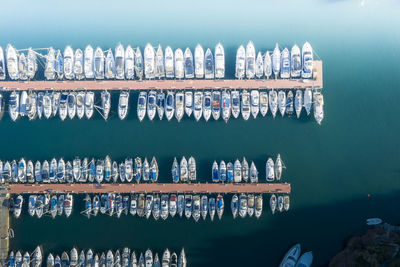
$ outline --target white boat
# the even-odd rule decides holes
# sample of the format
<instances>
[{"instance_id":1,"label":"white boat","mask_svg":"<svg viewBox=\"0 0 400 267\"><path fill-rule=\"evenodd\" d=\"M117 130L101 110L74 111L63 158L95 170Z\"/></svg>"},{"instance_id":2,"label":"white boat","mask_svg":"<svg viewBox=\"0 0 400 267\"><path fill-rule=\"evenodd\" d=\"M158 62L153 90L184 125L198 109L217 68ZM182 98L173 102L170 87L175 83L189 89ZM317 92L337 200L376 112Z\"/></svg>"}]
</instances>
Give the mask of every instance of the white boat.
<instances>
[{"instance_id":1,"label":"white boat","mask_svg":"<svg viewBox=\"0 0 400 267\"><path fill-rule=\"evenodd\" d=\"M73 206L73 196L69 194L67 194L64 201L64 210L66 217L69 217L71 215Z\"/></svg>"},{"instance_id":2,"label":"white boat","mask_svg":"<svg viewBox=\"0 0 400 267\"><path fill-rule=\"evenodd\" d=\"M303 46L302 49L302 78L306 79L311 78L312 78L313 74L313 50L311 46L307 41Z\"/></svg>"},{"instance_id":3,"label":"white boat","mask_svg":"<svg viewBox=\"0 0 400 267\"><path fill-rule=\"evenodd\" d=\"M216 90L212 91L212 107L211 109L214 120L218 120L220 118L221 108L221 93L219 90Z\"/></svg>"},{"instance_id":4,"label":"white boat","mask_svg":"<svg viewBox=\"0 0 400 267\"><path fill-rule=\"evenodd\" d=\"M293 114L294 110L294 105L293 101L294 103L293 91L291 90L289 90L287 94L286 101L286 115L287 113L289 117L290 116Z\"/></svg>"},{"instance_id":5,"label":"white boat","mask_svg":"<svg viewBox=\"0 0 400 267\"><path fill-rule=\"evenodd\" d=\"M75 158L73 161L72 165L73 167L73 178L75 182L79 182L81 178L81 160L79 158Z\"/></svg>"},{"instance_id":6,"label":"white boat","mask_svg":"<svg viewBox=\"0 0 400 267\"><path fill-rule=\"evenodd\" d=\"M18 59L18 54L16 49L10 44L8 44L6 50L6 65L8 73L9 76L11 80L15 80L19 79Z\"/></svg>"},{"instance_id":7,"label":"white boat","mask_svg":"<svg viewBox=\"0 0 400 267\"><path fill-rule=\"evenodd\" d=\"M302 67L300 51L299 47L295 44L292 48L291 51L290 56L291 54L290 61L290 76L293 78L299 78L301 75Z\"/></svg>"},{"instance_id":8,"label":"white boat","mask_svg":"<svg viewBox=\"0 0 400 267\"><path fill-rule=\"evenodd\" d=\"M269 157L266 163L266 180L269 181L274 181L275 179L275 170L274 161L270 158Z\"/></svg>"},{"instance_id":9,"label":"white boat","mask_svg":"<svg viewBox=\"0 0 400 267\"><path fill-rule=\"evenodd\" d=\"M185 111L184 110L184 93L181 91L180 91L176 93L175 98L175 116L179 123L183 116Z\"/></svg>"},{"instance_id":10,"label":"white boat","mask_svg":"<svg viewBox=\"0 0 400 267\"><path fill-rule=\"evenodd\" d=\"M186 48L185 52L184 53L184 68L185 78L188 79L194 78L194 69L193 56L191 51L190 48Z\"/></svg>"},{"instance_id":11,"label":"white boat","mask_svg":"<svg viewBox=\"0 0 400 267\"><path fill-rule=\"evenodd\" d=\"M235 193L232 197L231 202L231 209L234 220L237 217L239 208L239 199L237 195Z\"/></svg>"},{"instance_id":12,"label":"white boat","mask_svg":"<svg viewBox=\"0 0 400 267\"><path fill-rule=\"evenodd\" d=\"M231 107L233 117L237 119L240 113L241 105L240 100L240 96L239 91L235 91L237 90L231 92L231 96L232 108Z\"/></svg>"},{"instance_id":13,"label":"white boat","mask_svg":"<svg viewBox=\"0 0 400 267\"><path fill-rule=\"evenodd\" d=\"M9 105L9 113L12 120L15 121L18 119L19 115L19 103L20 97L19 92L14 91L10 94Z\"/></svg>"},{"instance_id":14,"label":"white boat","mask_svg":"<svg viewBox=\"0 0 400 267\"><path fill-rule=\"evenodd\" d=\"M55 67L55 71L57 75L57 79L63 79L64 75L64 61L63 56L60 50L57 50L56 56Z\"/></svg>"},{"instance_id":15,"label":"white boat","mask_svg":"<svg viewBox=\"0 0 400 267\"><path fill-rule=\"evenodd\" d=\"M67 113L68 108L67 107L68 93L63 92L60 96L59 105L59 115L61 120L64 121L66 119L68 112Z\"/></svg>"},{"instance_id":16,"label":"white boat","mask_svg":"<svg viewBox=\"0 0 400 267\"><path fill-rule=\"evenodd\" d=\"M63 56L63 70L64 76L66 79L70 79L70 80L74 78L74 53L72 48L70 47L72 46L67 46L64 51Z\"/></svg>"},{"instance_id":17,"label":"white boat","mask_svg":"<svg viewBox=\"0 0 400 267\"><path fill-rule=\"evenodd\" d=\"M318 124L322 124L321 123L324 117L324 112L323 108L324 104L324 101L322 93L318 92L314 92L313 98L314 100L314 116Z\"/></svg>"},{"instance_id":18,"label":"white boat","mask_svg":"<svg viewBox=\"0 0 400 267\"><path fill-rule=\"evenodd\" d=\"M264 56L264 73L266 78L269 78L272 74L272 61L271 56L269 51L266 51L266 52Z\"/></svg>"},{"instance_id":19,"label":"white boat","mask_svg":"<svg viewBox=\"0 0 400 267\"><path fill-rule=\"evenodd\" d=\"M252 161L250 166L249 177L251 183L258 183L258 172L256 167L253 161Z\"/></svg>"},{"instance_id":20,"label":"white boat","mask_svg":"<svg viewBox=\"0 0 400 267\"><path fill-rule=\"evenodd\" d=\"M254 78L255 76L255 75L256 61L255 63L256 57L254 45L252 41L249 41L249 42L246 47L246 77L250 79Z\"/></svg>"},{"instance_id":21,"label":"white boat","mask_svg":"<svg viewBox=\"0 0 400 267\"><path fill-rule=\"evenodd\" d=\"M203 93L201 92L196 91L194 94L194 106L193 110L194 116L196 120L196 121L200 121L199 120L202 116L203 97Z\"/></svg>"},{"instance_id":22,"label":"white boat","mask_svg":"<svg viewBox=\"0 0 400 267\"><path fill-rule=\"evenodd\" d=\"M168 92L166 97L165 104L165 114L168 121L170 121L174 115L175 111L175 97L173 92Z\"/></svg>"},{"instance_id":23,"label":"white boat","mask_svg":"<svg viewBox=\"0 0 400 267\"><path fill-rule=\"evenodd\" d=\"M247 205L248 205L247 197L246 195L242 193L239 197L239 208L238 212L240 217L243 218L245 218L247 214L248 209Z\"/></svg>"},{"instance_id":24,"label":"white boat","mask_svg":"<svg viewBox=\"0 0 400 267\"><path fill-rule=\"evenodd\" d=\"M209 213L211 221L213 221L215 215L216 209L216 199L214 197L210 197L209 199L208 206Z\"/></svg>"},{"instance_id":25,"label":"white boat","mask_svg":"<svg viewBox=\"0 0 400 267\"><path fill-rule=\"evenodd\" d=\"M215 48L215 78L224 78L225 74L225 56L224 49L221 43L218 43Z\"/></svg>"},{"instance_id":26,"label":"white boat","mask_svg":"<svg viewBox=\"0 0 400 267\"><path fill-rule=\"evenodd\" d=\"M109 92L107 91L102 91L101 94L101 108L103 117L106 121L108 118L111 107L111 96Z\"/></svg>"},{"instance_id":27,"label":"white boat","mask_svg":"<svg viewBox=\"0 0 400 267\"><path fill-rule=\"evenodd\" d=\"M283 166L282 161L280 155L279 153L275 162L274 170L275 172L275 177L278 181L279 180L281 179Z\"/></svg>"},{"instance_id":28,"label":"white boat","mask_svg":"<svg viewBox=\"0 0 400 267\"><path fill-rule=\"evenodd\" d=\"M0 45L0 80L5 80L6 76L5 60L3 48Z\"/></svg>"},{"instance_id":29,"label":"white boat","mask_svg":"<svg viewBox=\"0 0 400 267\"><path fill-rule=\"evenodd\" d=\"M108 79L114 79L115 77L115 61L112 50L110 48L107 52L107 54L105 60L105 78Z\"/></svg>"},{"instance_id":30,"label":"white boat","mask_svg":"<svg viewBox=\"0 0 400 267\"><path fill-rule=\"evenodd\" d=\"M43 112L46 119L49 119L51 117L52 113L52 97L51 93L47 92L46 92L43 97Z\"/></svg>"},{"instance_id":31,"label":"white boat","mask_svg":"<svg viewBox=\"0 0 400 267\"><path fill-rule=\"evenodd\" d=\"M38 267L42 266L42 260L43 256L42 251L40 246L38 246L34 251L32 257L32 261L31 266L34 267Z\"/></svg>"},{"instance_id":32,"label":"white boat","mask_svg":"<svg viewBox=\"0 0 400 267\"><path fill-rule=\"evenodd\" d=\"M261 78L264 74L264 60L262 55L261 52L258 52L256 60L255 75L257 78Z\"/></svg>"},{"instance_id":33,"label":"white boat","mask_svg":"<svg viewBox=\"0 0 400 267\"><path fill-rule=\"evenodd\" d=\"M196 223L198 221L201 215L201 207L200 202L201 204L200 196L198 195L194 195L193 197L193 201L192 216Z\"/></svg>"},{"instance_id":34,"label":"white boat","mask_svg":"<svg viewBox=\"0 0 400 267\"><path fill-rule=\"evenodd\" d=\"M208 211L208 199L207 195L203 195L201 198L200 209L202 218L204 219L202 220L206 220L207 215Z\"/></svg>"},{"instance_id":35,"label":"white boat","mask_svg":"<svg viewBox=\"0 0 400 267\"><path fill-rule=\"evenodd\" d=\"M268 103L269 105L268 98L268 92L266 91L261 91L259 96L260 108L260 112L263 117L267 114L268 110Z\"/></svg>"},{"instance_id":36,"label":"white boat","mask_svg":"<svg viewBox=\"0 0 400 267\"><path fill-rule=\"evenodd\" d=\"M246 52L244 47L241 44L237 50L236 54L235 73L235 77L241 79L243 79L245 76L246 64Z\"/></svg>"},{"instance_id":37,"label":"white boat","mask_svg":"<svg viewBox=\"0 0 400 267\"><path fill-rule=\"evenodd\" d=\"M211 107L212 103L211 98L211 92L207 91L204 92L203 110L203 116L206 121L206 122L210 119L211 115Z\"/></svg>"},{"instance_id":38,"label":"white boat","mask_svg":"<svg viewBox=\"0 0 400 267\"><path fill-rule=\"evenodd\" d=\"M366 224L369 226L377 225L382 223L383 222L382 219L378 218L370 218L366 220Z\"/></svg>"},{"instance_id":39,"label":"white boat","mask_svg":"<svg viewBox=\"0 0 400 267\"><path fill-rule=\"evenodd\" d=\"M129 105L129 92L127 91L121 91L119 98L118 111L118 115L121 120L125 119L128 113Z\"/></svg>"},{"instance_id":40,"label":"white boat","mask_svg":"<svg viewBox=\"0 0 400 267\"><path fill-rule=\"evenodd\" d=\"M153 255L151 250L149 249L147 249L145 253L145 267L153 267Z\"/></svg>"},{"instance_id":41,"label":"white boat","mask_svg":"<svg viewBox=\"0 0 400 267\"><path fill-rule=\"evenodd\" d=\"M75 79L80 80L84 78L85 77L84 72L84 56L82 50L78 48L79 49L75 50L74 59L74 65L73 70L75 78Z\"/></svg>"},{"instance_id":42,"label":"white boat","mask_svg":"<svg viewBox=\"0 0 400 267\"><path fill-rule=\"evenodd\" d=\"M227 123L228 119L229 120L231 113L231 95L229 92L225 91L223 91L222 94L222 103L221 107L222 111L222 116L223 120Z\"/></svg>"},{"instance_id":43,"label":"white boat","mask_svg":"<svg viewBox=\"0 0 400 267\"><path fill-rule=\"evenodd\" d=\"M205 64L204 62L205 68L205 79L214 79L214 60L213 53L212 55L211 49L208 48L206 51L205 56Z\"/></svg>"},{"instance_id":44,"label":"white boat","mask_svg":"<svg viewBox=\"0 0 400 267\"><path fill-rule=\"evenodd\" d=\"M141 91L138 98L137 111L137 113L139 121L142 121L144 118L146 114L146 108L147 96L147 92L143 91ZM151 114L150 113L149 116L152 115L153 118L154 116L153 111L155 111L156 110L152 110Z\"/></svg>"},{"instance_id":45,"label":"white boat","mask_svg":"<svg viewBox=\"0 0 400 267\"><path fill-rule=\"evenodd\" d=\"M290 199L288 195L285 195L283 198L283 207L285 211L288 211L290 207Z\"/></svg>"},{"instance_id":46,"label":"white boat","mask_svg":"<svg viewBox=\"0 0 400 267\"><path fill-rule=\"evenodd\" d=\"M247 197L247 213L249 217L252 217L254 215L255 209L255 198L254 194L248 194Z\"/></svg>"},{"instance_id":47,"label":"white boat","mask_svg":"<svg viewBox=\"0 0 400 267\"><path fill-rule=\"evenodd\" d=\"M168 218L169 212L169 208L168 203L169 205L169 196L167 194L163 194L164 195L161 195L160 212L160 217L164 220L166 220Z\"/></svg>"},{"instance_id":48,"label":"white boat","mask_svg":"<svg viewBox=\"0 0 400 267\"><path fill-rule=\"evenodd\" d=\"M248 182L250 173L250 171L248 163L245 157L244 157L241 164L242 175L242 179L244 182Z\"/></svg>"},{"instance_id":49,"label":"white boat","mask_svg":"<svg viewBox=\"0 0 400 267\"><path fill-rule=\"evenodd\" d=\"M155 77L157 78L161 78L165 77L165 73L164 58L163 51L161 47L161 45L159 45L156 52L155 63Z\"/></svg>"},{"instance_id":50,"label":"white boat","mask_svg":"<svg viewBox=\"0 0 400 267\"><path fill-rule=\"evenodd\" d=\"M67 103L68 116L71 120L72 119L75 117L76 113L76 96L75 92L71 92L68 94Z\"/></svg>"},{"instance_id":51,"label":"white boat","mask_svg":"<svg viewBox=\"0 0 400 267\"><path fill-rule=\"evenodd\" d=\"M85 108L85 115L87 119L89 119L93 116L94 108L94 92L90 91L87 91L85 95L85 104L84 102Z\"/></svg>"},{"instance_id":52,"label":"white boat","mask_svg":"<svg viewBox=\"0 0 400 267\"><path fill-rule=\"evenodd\" d=\"M184 210L185 216L188 220L192 215L192 195L185 195L184 201L185 199L185 203Z\"/></svg>"},{"instance_id":53,"label":"white boat","mask_svg":"<svg viewBox=\"0 0 400 267\"><path fill-rule=\"evenodd\" d=\"M307 115L309 115L310 114L313 100L312 97L312 92L311 90L307 88L304 92L304 94L303 101L304 105Z\"/></svg>"},{"instance_id":54,"label":"white boat","mask_svg":"<svg viewBox=\"0 0 400 267\"><path fill-rule=\"evenodd\" d=\"M23 117L27 115L27 108L28 96L26 91L22 91L20 95L19 108L19 112L21 117Z\"/></svg>"},{"instance_id":55,"label":"white boat","mask_svg":"<svg viewBox=\"0 0 400 267\"><path fill-rule=\"evenodd\" d=\"M147 104L147 112L148 118L152 121L154 118L156 114L156 92L153 90L152 90L148 93Z\"/></svg>"},{"instance_id":56,"label":"white boat","mask_svg":"<svg viewBox=\"0 0 400 267\"><path fill-rule=\"evenodd\" d=\"M191 91L185 91L185 112L188 117L190 117L193 111L193 92Z\"/></svg>"},{"instance_id":57,"label":"white boat","mask_svg":"<svg viewBox=\"0 0 400 267\"><path fill-rule=\"evenodd\" d=\"M51 47L50 47L46 56L45 55L46 62L45 64L44 75L47 80L54 80L55 78L55 69L56 57L55 50ZM2 56L2 51L0 51L0 59ZM1 62L0 64L0 70L1 68ZM1 75L1 69L0 71L0 77Z\"/></svg>"},{"instance_id":58,"label":"white boat","mask_svg":"<svg viewBox=\"0 0 400 267\"><path fill-rule=\"evenodd\" d=\"M36 195L30 195L28 201L28 212L30 216L34 216L35 214L36 209L35 208L37 197Z\"/></svg>"},{"instance_id":59,"label":"white boat","mask_svg":"<svg viewBox=\"0 0 400 267\"><path fill-rule=\"evenodd\" d=\"M258 90L251 90L250 97L251 95L251 113L254 119L256 118L259 112L260 106L260 95Z\"/></svg>"},{"instance_id":60,"label":"white boat","mask_svg":"<svg viewBox=\"0 0 400 267\"><path fill-rule=\"evenodd\" d=\"M182 50L179 48L175 50L174 59L175 74L175 78L181 79L184 78L184 58Z\"/></svg>"},{"instance_id":61,"label":"white boat","mask_svg":"<svg viewBox=\"0 0 400 267\"><path fill-rule=\"evenodd\" d=\"M275 78L278 78L280 72L281 58L281 53L278 44L276 44L276 45L273 52L272 57L272 68Z\"/></svg>"},{"instance_id":62,"label":"white boat","mask_svg":"<svg viewBox=\"0 0 400 267\"><path fill-rule=\"evenodd\" d=\"M163 116L164 116L165 104L165 94L162 92L158 92L157 95L156 101L157 113L160 120L162 120Z\"/></svg>"},{"instance_id":63,"label":"white boat","mask_svg":"<svg viewBox=\"0 0 400 267\"><path fill-rule=\"evenodd\" d=\"M105 59L103 50L99 47L97 47L94 53L94 73L95 79L104 79L104 75L105 68L104 63L105 65Z\"/></svg>"},{"instance_id":64,"label":"white boat","mask_svg":"<svg viewBox=\"0 0 400 267\"><path fill-rule=\"evenodd\" d=\"M300 117L303 105L303 95L302 91L298 89L296 92L294 101L294 105L297 118L299 118Z\"/></svg>"},{"instance_id":65,"label":"white boat","mask_svg":"<svg viewBox=\"0 0 400 267\"><path fill-rule=\"evenodd\" d=\"M177 196L175 194L171 194L169 200L169 213L171 217L174 217L176 215L177 209Z\"/></svg>"},{"instance_id":66,"label":"white boat","mask_svg":"<svg viewBox=\"0 0 400 267\"><path fill-rule=\"evenodd\" d=\"M59 159L57 166L57 170L56 177L59 183L63 183L65 180L65 163L63 159L61 159L63 158Z\"/></svg>"},{"instance_id":67,"label":"white boat","mask_svg":"<svg viewBox=\"0 0 400 267\"><path fill-rule=\"evenodd\" d=\"M59 101L61 93L58 91L56 91L51 94L52 98L52 116L56 116L59 108Z\"/></svg>"},{"instance_id":68,"label":"white boat","mask_svg":"<svg viewBox=\"0 0 400 267\"><path fill-rule=\"evenodd\" d=\"M31 47L28 49L27 58L26 75L29 80L33 79L35 76L38 69L37 59L36 54Z\"/></svg>"},{"instance_id":69,"label":"white boat","mask_svg":"<svg viewBox=\"0 0 400 267\"><path fill-rule=\"evenodd\" d=\"M84 51L84 74L86 79L93 79L94 77L94 51L92 46L91 45L87 45Z\"/></svg>"},{"instance_id":70,"label":"white boat","mask_svg":"<svg viewBox=\"0 0 400 267\"><path fill-rule=\"evenodd\" d=\"M144 70L145 78L148 79L154 79L155 77L155 52L153 47L151 44L147 43L144 50Z\"/></svg>"},{"instance_id":71,"label":"white boat","mask_svg":"<svg viewBox=\"0 0 400 267\"><path fill-rule=\"evenodd\" d=\"M284 48L284 49L281 54L281 68L280 73L281 71L280 77L283 78L290 78L291 71L290 62L290 54L288 48Z\"/></svg>"},{"instance_id":72,"label":"white boat","mask_svg":"<svg viewBox=\"0 0 400 267\"><path fill-rule=\"evenodd\" d=\"M171 255L169 250L167 249L166 249L163 254L162 261L162 267L170 267L170 266L171 258L170 260Z\"/></svg>"},{"instance_id":73,"label":"white boat","mask_svg":"<svg viewBox=\"0 0 400 267\"><path fill-rule=\"evenodd\" d=\"M167 46L165 50L165 56L164 60L165 68L165 72L166 78L174 78L175 74L174 71L174 54L172 48L169 46Z\"/></svg>"},{"instance_id":74,"label":"white boat","mask_svg":"<svg viewBox=\"0 0 400 267\"><path fill-rule=\"evenodd\" d=\"M179 173L180 181L185 182L189 181L188 180L188 163L185 157L182 157L179 167Z\"/></svg>"},{"instance_id":75,"label":"white boat","mask_svg":"<svg viewBox=\"0 0 400 267\"><path fill-rule=\"evenodd\" d=\"M313 259L313 253L310 251L301 255L296 264L295 267L310 267L312 265Z\"/></svg>"},{"instance_id":76,"label":"white boat","mask_svg":"<svg viewBox=\"0 0 400 267\"><path fill-rule=\"evenodd\" d=\"M84 115L85 111L85 105L84 107L85 101L85 93L81 91L76 94L76 109L77 117L80 119L82 119Z\"/></svg>"},{"instance_id":77,"label":"white boat","mask_svg":"<svg viewBox=\"0 0 400 267\"><path fill-rule=\"evenodd\" d=\"M243 90L241 96L242 96L241 101L241 113L244 120L246 121L249 119L251 111L251 105L250 94L247 90Z\"/></svg>"},{"instance_id":78,"label":"white boat","mask_svg":"<svg viewBox=\"0 0 400 267\"><path fill-rule=\"evenodd\" d=\"M134 79L135 70L134 67L135 60L134 56L134 52L131 46L129 45L128 45L125 50L124 58L124 68L125 78L128 79Z\"/></svg>"},{"instance_id":79,"label":"white boat","mask_svg":"<svg viewBox=\"0 0 400 267\"><path fill-rule=\"evenodd\" d=\"M115 78L118 79L124 79L125 77L125 51L122 45L122 44L119 43L116 47L115 50Z\"/></svg>"},{"instance_id":80,"label":"white boat","mask_svg":"<svg viewBox=\"0 0 400 267\"><path fill-rule=\"evenodd\" d=\"M260 218L261 214L262 214L263 206L263 199L262 194L255 196L255 215L257 219Z\"/></svg>"},{"instance_id":81,"label":"white boat","mask_svg":"<svg viewBox=\"0 0 400 267\"><path fill-rule=\"evenodd\" d=\"M242 167L240 162L237 158L235 162L234 161L233 176L233 180L235 183L239 183L242 182Z\"/></svg>"},{"instance_id":82,"label":"white boat","mask_svg":"<svg viewBox=\"0 0 400 267\"><path fill-rule=\"evenodd\" d=\"M138 79L139 77L140 81L143 77L143 59L141 51L139 47L138 46L135 52L135 73Z\"/></svg>"},{"instance_id":83,"label":"white boat","mask_svg":"<svg viewBox=\"0 0 400 267\"><path fill-rule=\"evenodd\" d=\"M199 79L204 78L204 52L203 47L199 44L197 44L194 54L195 72L195 77Z\"/></svg>"},{"instance_id":84,"label":"white boat","mask_svg":"<svg viewBox=\"0 0 400 267\"><path fill-rule=\"evenodd\" d=\"M21 53L20 52L18 59L18 63L19 79L22 80L27 80L27 74L26 76L27 68L27 60L25 54Z\"/></svg>"},{"instance_id":85,"label":"white boat","mask_svg":"<svg viewBox=\"0 0 400 267\"><path fill-rule=\"evenodd\" d=\"M23 202L23 198L22 195L18 195L18 196L14 201L13 213L15 217L15 218L19 218L21 214Z\"/></svg>"},{"instance_id":86,"label":"white boat","mask_svg":"<svg viewBox=\"0 0 400 267\"><path fill-rule=\"evenodd\" d=\"M278 93L278 107L280 112L282 116L283 117L285 113L286 107L286 95L284 91L280 90Z\"/></svg>"},{"instance_id":87,"label":"white boat","mask_svg":"<svg viewBox=\"0 0 400 267\"><path fill-rule=\"evenodd\" d=\"M300 244L297 244L291 248L285 255L282 261L279 266L280 267L293 267L295 266L297 261L300 256L301 252L301 249Z\"/></svg>"}]
</instances>

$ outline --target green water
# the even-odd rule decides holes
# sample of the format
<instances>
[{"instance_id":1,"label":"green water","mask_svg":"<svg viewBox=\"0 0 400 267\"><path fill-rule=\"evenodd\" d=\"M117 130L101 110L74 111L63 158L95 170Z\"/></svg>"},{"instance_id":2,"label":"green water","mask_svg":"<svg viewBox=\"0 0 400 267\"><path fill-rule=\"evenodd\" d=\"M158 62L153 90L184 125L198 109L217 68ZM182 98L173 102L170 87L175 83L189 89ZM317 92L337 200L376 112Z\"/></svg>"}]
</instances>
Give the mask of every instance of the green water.
<instances>
[{"instance_id":1,"label":"green water","mask_svg":"<svg viewBox=\"0 0 400 267\"><path fill-rule=\"evenodd\" d=\"M276 117L275 121L270 115L245 122L241 119L231 119L227 125L221 121L198 122L186 118L180 123L173 121L138 122L135 110L136 93L131 95L131 109L127 120L119 121L115 110L117 95L113 95L113 116L106 124L98 114L91 120L61 122L59 119L11 122L6 113L0 124L0 157L4 160L23 157L36 160L50 159L54 157L72 158L76 156L103 157L108 154L119 161L128 156L156 156L159 162L161 181L170 181L170 167L174 156L195 156L198 166L199 181L210 180L210 168L213 160L231 161L246 156L248 160L254 160L260 171L261 177L265 177L264 165L267 158L280 153L287 167L283 178L292 184L291 207L290 212L273 215L265 211L260 220L251 218L233 220L228 207L222 220L195 223L184 219L169 219L165 221L146 220L129 216L119 219L101 216L89 220L79 214L83 204L76 202L72 218L42 219L30 218L25 210L20 219L11 221L16 236L11 242L11 249L33 250L38 244L42 244L46 252L69 250L72 246L99 251L128 247L142 251L149 247L160 252L167 247L177 251L184 245L190 266L276 266L287 249L295 243L301 243L304 250L313 250L315 266L326 264L342 247L344 242L350 235L362 233L365 229L365 218L380 217L391 223L399 223L400 159L399 89L400 35L398 28L400 23L398 2L367 1L362 7L360 1L290 1L280 4L254 0L239 3L206 1L191 3L176 0L169 2L148 1L139 3L114 1L110 3L84 2L71 2L71 6L55 7L52 1L31 7L27 1L8 1L3 7L5 11L0 44L4 47L10 41L18 48L52 46L62 48L68 44L83 48L89 43L107 48L119 43L144 46L148 42L176 47L193 47L199 42L205 47L213 47L218 41L223 44L226 52L227 76L233 77L235 51L238 46L252 39L257 49L272 49L277 41L283 46L291 46L308 40L323 61L324 75L325 118L321 126L303 114L301 119ZM15 19L18 13L24 20Z\"/></svg>"}]
</instances>

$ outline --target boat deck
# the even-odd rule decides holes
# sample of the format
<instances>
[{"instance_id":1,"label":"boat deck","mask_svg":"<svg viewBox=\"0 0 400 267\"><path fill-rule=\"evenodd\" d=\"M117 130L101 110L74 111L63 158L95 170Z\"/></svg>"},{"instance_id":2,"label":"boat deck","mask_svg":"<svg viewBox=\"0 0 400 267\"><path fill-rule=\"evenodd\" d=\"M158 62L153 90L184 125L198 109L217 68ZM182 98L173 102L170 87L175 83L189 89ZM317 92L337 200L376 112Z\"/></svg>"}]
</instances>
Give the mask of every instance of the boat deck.
<instances>
[{"instance_id":1,"label":"boat deck","mask_svg":"<svg viewBox=\"0 0 400 267\"><path fill-rule=\"evenodd\" d=\"M249 183L236 184L206 183L195 183L191 184L187 183L178 184L170 183L148 183L136 184L132 183L126 184L113 184L108 184L13 184L8 186L8 192L11 194L29 194L52 193L99 193L179 193L231 193L285 193L287 194L291 192L291 185L288 183L257 183L253 184Z\"/></svg>"},{"instance_id":2,"label":"boat deck","mask_svg":"<svg viewBox=\"0 0 400 267\"><path fill-rule=\"evenodd\" d=\"M183 90L188 89L192 90L215 89L228 89L232 90L241 89L303 89L311 88L318 89L323 89L322 60L314 60L314 79L228 79L214 80L198 79L176 80L163 79L161 80L82 80L64 81L0 81L0 87L4 90L47 90L51 89L58 90L79 90L83 89L90 90L149 90L153 89L170 90Z\"/></svg>"}]
</instances>

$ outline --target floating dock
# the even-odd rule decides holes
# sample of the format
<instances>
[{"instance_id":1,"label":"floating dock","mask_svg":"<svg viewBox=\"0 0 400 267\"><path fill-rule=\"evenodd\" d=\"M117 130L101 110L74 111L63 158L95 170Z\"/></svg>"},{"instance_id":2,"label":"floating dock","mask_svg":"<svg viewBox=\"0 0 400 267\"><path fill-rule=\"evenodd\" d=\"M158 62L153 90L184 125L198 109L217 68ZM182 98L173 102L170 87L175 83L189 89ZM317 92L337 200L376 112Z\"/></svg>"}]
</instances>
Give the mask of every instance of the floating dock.
<instances>
[{"instance_id":1,"label":"floating dock","mask_svg":"<svg viewBox=\"0 0 400 267\"><path fill-rule=\"evenodd\" d=\"M258 89L262 90L273 89L323 89L322 61L314 60L314 79L223 79L217 80L197 79L175 80L170 79L150 80L99 80L43 81L0 81L0 87L4 90L83 90L81 89L90 90L150 90L154 89L161 90L201 90L206 89L210 90L217 89L227 89L231 90L246 89Z\"/></svg>"},{"instance_id":2,"label":"floating dock","mask_svg":"<svg viewBox=\"0 0 400 267\"><path fill-rule=\"evenodd\" d=\"M187 183L148 183L136 184L132 183L126 184L113 184L108 184L13 184L8 186L8 194L32 194L55 193L70 193L74 194L89 193L103 194L104 193L187 193L196 194L227 193L276 193L289 194L291 191L291 185L288 183L241 183L237 184L229 183L225 184L219 183L195 183L191 184Z\"/></svg>"},{"instance_id":3,"label":"floating dock","mask_svg":"<svg viewBox=\"0 0 400 267\"><path fill-rule=\"evenodd\" d=\"M7 187L1 185L0 190L0 266L7 266L8 257L9 249L9 217L8 200L8 196Z\"/></svg>"}]
</instances>

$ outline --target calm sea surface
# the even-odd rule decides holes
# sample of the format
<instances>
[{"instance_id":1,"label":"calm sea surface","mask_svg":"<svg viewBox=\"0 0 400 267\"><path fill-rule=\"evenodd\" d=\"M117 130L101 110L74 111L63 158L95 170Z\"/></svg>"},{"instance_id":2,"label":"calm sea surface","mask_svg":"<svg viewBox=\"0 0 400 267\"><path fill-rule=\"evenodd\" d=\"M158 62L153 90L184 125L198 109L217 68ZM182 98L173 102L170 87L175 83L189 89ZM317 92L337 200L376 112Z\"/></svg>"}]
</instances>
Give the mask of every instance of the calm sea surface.
<instances>
[{"instance_id":1,"label":"calm sea surface","mask_svg":"<svg viewBox=\"0 0 400 267\"><path fill-rule=\"evenodd\" d=\"M113 94L113 116L106 124L98 114L91 120L67 120L63 123L58 119L29 121L22 119L13 124L6 113L0 124L0 159L5 160L23 157L36 160L64 157L71 160L75 156L104 157L108 154L112 159L121 160L128 156L157 157L160 169L161 182L170 182L170 169L173 157L194 156L198 164L199 181L209 181L212 160L232 161L245 156L257 164L261 177L265 177L265 160L280 153L287 168L284 172L284 180L292 183L291 208L289 212L272 216L267 208L259 221L253 218L233 220L229 208L230 195L226 197L225 215L221 221L195 223L186 219L148 220L129 216L119 219L102 216L88 220L78 212L83 209L83 201L76 201L72 218L38 219L29 217L25 208L20 219L11 221L16 236L11 242L11 249L32 250L40 243L47 254L50 250L59 253L72 247L102 251L127 246L140 251L151 248L159 253L167 247L176 251L185 246L190 266L276 266L287 249L295 243L301 243L304 250L313 250L315 257L314 265L324 265L339 250L350 235L362 233L365 228L365 218L380 217L389 222L396 223L400 221L398 206L400 199L400 140L399 136L400 60L399 3L395 1L281 1L277 4L258 0L237 2L223 1L144 1L137 3L130 1L94 1L44 2L33 7L31 1L8 1L2 4L3 18L0 45L4 47L9 41L18 48L51 46L63 49L68 43L74 48L84 48L88 43L105 48L114 47L119 42L143 47L148 42L182 48L200 43L205 47L213 47L220 41L226 49L227 77L233 77L235 52L238 46L253 40L257 50L272 49L276 42L289 47L296 43L301 45L308 40L324 63L324 76L325 118L321 127L310 117L272 119L271 115L253 120L231 119L227 125L221 121L195 122L193 118L185 119L180 123L172 121L139 122L135 116L137 94L131 94L131 108L127 120L119 121L116 111L117 94Z\"/></svg>"}]
</instances>

